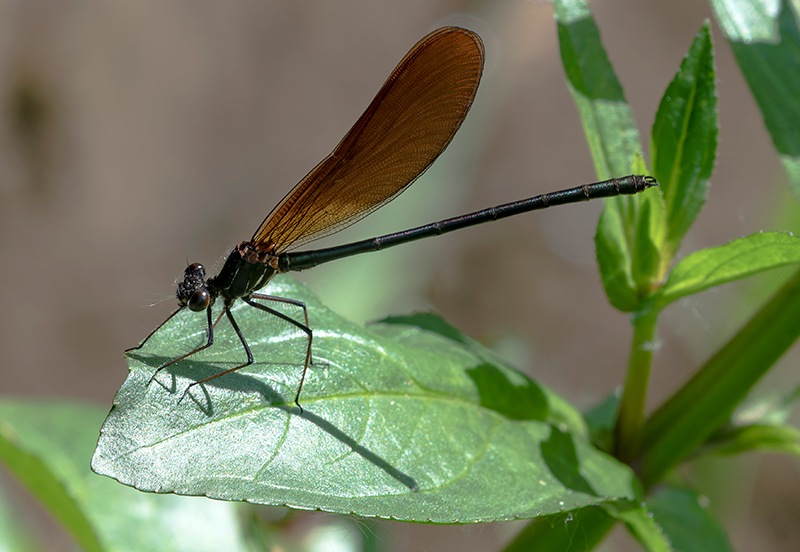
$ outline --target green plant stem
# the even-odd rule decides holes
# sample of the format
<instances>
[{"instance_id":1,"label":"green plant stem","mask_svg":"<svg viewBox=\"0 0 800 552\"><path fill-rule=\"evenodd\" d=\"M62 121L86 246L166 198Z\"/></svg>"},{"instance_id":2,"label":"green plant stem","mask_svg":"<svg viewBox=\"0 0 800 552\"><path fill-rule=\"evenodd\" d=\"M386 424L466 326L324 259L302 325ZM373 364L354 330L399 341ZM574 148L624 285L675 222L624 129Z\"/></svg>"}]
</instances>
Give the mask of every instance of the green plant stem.
<instances>
[{"instance_id":1,"label":"green plant stem","mask_svg":"<svg viewBox=\"0 0 800 552\"><path fill-rule=\"evenodd\" d=\"M615 454L621 461L629 462L634 458L638 452L641 441L644 424L644 414L653 356L653 342L655 333L658 310L652 309L645 314L635 317L633 323L634 331L625 384L615 429Z\"/></svg>"},{"instance_id":2,"label":"green plant stem","mask_svg":"<svg viewBox=\"0 0 800 552\"><path fill-rule=\"evenodd\" d=\"M646 488L658 482L671 469L695 451L711 433L723 424L752 388L795 341L800 333L800 271L797 271L784 285L725 346L720 349L691 379L653 414L646 423L641 455L641 478Z\"/></svg>"}]
</instances>

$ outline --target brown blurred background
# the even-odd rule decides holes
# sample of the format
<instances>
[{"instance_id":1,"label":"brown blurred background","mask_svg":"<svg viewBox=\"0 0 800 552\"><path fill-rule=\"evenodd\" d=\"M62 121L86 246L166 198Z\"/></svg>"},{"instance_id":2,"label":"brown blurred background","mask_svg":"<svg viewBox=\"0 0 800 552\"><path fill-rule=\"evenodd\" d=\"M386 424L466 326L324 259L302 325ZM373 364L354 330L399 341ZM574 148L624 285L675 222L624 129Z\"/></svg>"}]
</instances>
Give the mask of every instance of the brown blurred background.
<instances>
[{"instance_id":1,"label":"brown blurred background","mask_svg":"<svg viewBox=\"0 0 800 552\"><path fill-rule=\"evenodd\" d=\"M0 0L0 214L2 395L85 399L108 406L127 372L121 350L135 344L174 307L173 284L189 260L202 262L213 271L234 244L249 237L271 207L336 144L364 109L397 61L426 32L449 23L479 31L487 47L487 68L473 111L449 150L422 179L391 206L321 245L330 246L593 180L593 166L561 68L551 8L546 2L407 0L400 2L80 2ZM298 276L338 311L357 321L430 308L495 349L521 369L585 408L612 392L623 377L630 332L627 318L607 305L596 271L592 242L600 202L530 214L432 240L321 267ZM709 201L684 245L683 254L759 230L792 229L798 218L781 206L794 204L762 121L720 33L715 27L721 127L717 167ZM702 1L594 1L593 6L605 45L635 113L645 144L662 93L710 10ZM784 458L747 456L732 463L703 465L692 477L703 482L738 549L791 550L800 537L796 521L800 505L797 463ZM757 280L709 292L670 308L663 316L650 405L658 404L737 328L781 276L770 273ZM517 526L437 527L385 523L379 527L395 550L492 550L508 539ZM796 383L796 350L771 375L765 389ZM636 549L620 531L607 549ZM54 549L67 548L68 538L51 528ZM3 484L17 497L21 490L5 476Z\"/></svg>"}]
</instances>

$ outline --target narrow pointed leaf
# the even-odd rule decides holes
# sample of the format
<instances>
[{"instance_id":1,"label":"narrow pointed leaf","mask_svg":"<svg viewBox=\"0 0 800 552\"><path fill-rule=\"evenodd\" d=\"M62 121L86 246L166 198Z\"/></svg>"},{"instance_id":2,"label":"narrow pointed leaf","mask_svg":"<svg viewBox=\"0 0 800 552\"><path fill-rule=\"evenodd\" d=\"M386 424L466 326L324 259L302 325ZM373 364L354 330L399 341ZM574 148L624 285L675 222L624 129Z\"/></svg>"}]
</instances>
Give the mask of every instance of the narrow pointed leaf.
<instances>
[{"instance_id":1,"label":"narrow pointed leaf","mask_svg":"<svg viewBox=\"0 0 800 552\"><path fill-rule=\"evenodd\" d=\"M598 177L605 179L623 175L629 172L635 155L642 152L638 131L630 108L602 44L599 32L588 5L583 0L555 0L554 5L561 56L570 90L578 108Z\"/></svg>"},{"instance_id":2,"label":"narrow pointed leaf","mask_svg":"<svg viewBox=\"0 0 800 552\"><path fill-rule=\"evenodd\" d=\"M119 391L104 427L92 462L93 470L143 490L179 493L393 519L441 523L458 523L534 517L635 496L631 470L591 447L584 437L549 423L550 400L537 384L475 347L413 325L379 324L368 330L344 320L321 306L307 290L283 276L271 282L268 292L305 301L314 332L313 357L301 398L303 412L293 405L305 344L304 335L284 322L241 303L233 312L252 348L257 364L193 389L181 404L177 400L190 382L243 361L241 345L226 323L218 326L215 345L146 384L159 364L203 340L203 316L177 316L152 338L145 350L129 358L130 375Z\"/></svg>"},{"instance_id":3,"label":"narrow pointed leaf","mask_svg":"<svg viewBox=\"0 0 800 552\"><path fill-rule=\"evenodd\" d=\"M682 259L671 272L667 281L655 299L660 308L680 298L729 282L768 270L794 264L800 263L800 237L788 233L764 232L738 239L721 246L700 250Z\"/></svg>"},{"instance_id":4,"label":"narrow pointed leaf","mask_svg":"<svg viewBox=\"0 0 800 552\"><path fill-rule=\"evenodd\" d=\"M796 196L800 197L800 135L797 131L800 126L800 70L800 32L798 7L796 2L785 0L712 0L711 4L721 27L731 46L737 61L763 116L766 127L779 154Z\"/></svg>"},{"instance_id":5,"label":"narrow pointed leaf","mask_svg":"<svg viewBox=\"0 0 800 552\"><path fill-rule=\"evenodd\" d=\"M683 237L695 219L707 197L710 177L714 167L718 129L717 104L713 47L709 24L705 23L683 61L678 72L668 87L661 101L653 127L651 144L653 172L661 185L667 208L667 241L670 257L678 248Z\"/></svg>"},{"instance_id":6,"label":"narrow pointed leaf","mask_svg":"<svg viewBox=\"0 0 800 552\"><path fill-rule=\"evenodd\" d=\"M635 165L645 166L641 161L641 143L632 113L600 39L600 34L588 5L580 0L556 0L554 4L562 60L571 93L578 109L598 176L604 178L628 174ZM606 201L595 238L599 267L604 288L610 301L616 308L626 311L634 311L649 288L651 266L661 266L650 253L659 249L660 237L647 234L652 227L649 223L641 224L638 213L639 199L629 197L621 197ZM642 253L646 254L644 260L638 256Z\"/></svg>"}]
</instances>

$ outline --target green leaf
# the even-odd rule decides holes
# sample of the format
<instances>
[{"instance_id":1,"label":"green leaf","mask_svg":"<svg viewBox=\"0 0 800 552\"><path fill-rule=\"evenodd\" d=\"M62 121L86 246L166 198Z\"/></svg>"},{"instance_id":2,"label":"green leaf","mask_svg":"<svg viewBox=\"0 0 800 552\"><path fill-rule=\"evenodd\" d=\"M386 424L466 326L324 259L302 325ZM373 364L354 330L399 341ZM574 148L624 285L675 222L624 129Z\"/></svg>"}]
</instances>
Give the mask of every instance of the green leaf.
<instances>
[{"instance_id":1,"label":"green leaf","mask_svg":"<svg viewBox=\"0 0 800 552\"><path fill-rule=\"evenodd\" d=\"M580 412L558 395L528 379L522 384L510 380L504 375L493 370L473 371L473 379L482 388L481 397L483 406L495 410L512 419L541 419L566 431L583 436L589 436L588 428ZM461 344L473 354L482 359L484 366L499 366L505 364L496 354L476 341L470 338L436 314L430 313L417 313L410 315L388 317L378 322L382 324L397 324L417 327L440 335Z\"/></svg>"},{"instance_id":2,"label":"green leaf","mask_svg":"<svg viewBox=\"0 0 800 552\"><path fill-rule=\"evenodd\" d=\"M797 131L800 126L800 70L800 29L798 25L799 14L796 2L785 0L712 0L711 4L721 27L729 42L740 68L761 111L766 127L779 154L796 196L800 197L800 135Z\"/></svg>"},{"instance_id":3,"label":"green leaf","mask_svg":"<svg viewBox=\"0 0 800 552\"><path fill-rule=\"evenodd\" d=\"M724 455L731 455L749 452L780 452L800 456L800 430L794 427L768 424L750 424L742 426L725 427L713 435L706 444L703 452Z\"/></svg>"},{"instance_id":4,"label":"green leaf","mask_svg":"<svg viewBox=\"0 0 800 552\"><path fill-rule=\"evenodd\" d=\"M521 552L531 550L577 552L593 550L618 520L623 522L645 550L653 552L669 552L672 548L663 532L642 503L620 502L606 507L588 507L573 513L553 515L536 519L524 528L504 550L504 552Z\"/></svg>"},{"instance_id":5,"label":"green leaf","mask_svg":"<svg viewBox=\"0 0 800 552\"><path fill-rule=\"evenodd\" d=\"M603 507L588 507L577 511L566 514L556 514L537 518L524 527L506 547L503 552L557 551L562 552L586 552L595 548L617 522Z\"/></svg>"},{"instance_id":6,"label":"green leaf","mask_svg":"<svg viewBox=\"0 0 800 552\"><path fill-rule=\"evenodd\" d=\"M28 404L3 401L0 405L0 458L6 465L71 533L77 542L87 550L103 550L93 527L80 505L74 497L83 493L86 485L85 476L91 473L82 474L77 462L81 443L67 438L72 425L75 433L80 431L87 416L87 408L75 405L63 405L58 411L58 415L52 410L43 416L35 403ZM48 422L52 422L50 434L46 430ZM28 414L38 414L37 418L31 419Z\"/></svg>"},{"instance_id":7,"label":"green leaf","mask_svg":"<svg viewBox=\"0 0 800 552\"><path fill-rule=\"evenodd\" d=\"M671 272L667 281L653 300L662 308L675 300L692 294L764 271L800 262L800 238L791 234L775 232L763 232L738 239L721 246L701 250L691 254L680 261Z\"/></svg>"},{"instance_id":8,"label":"green leaf","mask_svg":"<svg viewBox=\"0 0 800 552\"><path fill-rule=\"evenodd\" d=\"M632 258L631 245L619 205L607 202L601 214L595 236L595 245L598 264L601 278L605 292L611 304L616 308L624 312L630 312L636 310L640 302L640 298L632 272Z\"/></svg>"},{"instance_id":9,"label":"green leaf","mask_svg":"<svg viewBox=\"0 0 800 552\"><path fill-rule=\"evenodd\" d=\"M3 493L3 488L0 486L0 550L7 552L31 552L41 549L41 545L36 546L28 520L21 517L22 512L16 506L11 504L7 497ZM4 481L0 478L0 483Z\"/></svg>"},{"instance_id":10,"label":"green leaf","mask_svg":"<svg viewBox=\"0 0 800 552\"><path fill-rule=\"evenodd\" d=\"M557 0L554 4L562 60L571 93L578 109L598 176L602 179L628 174L634 166L643 169L640 139L631 110L600 40L600 34L587 4L579 0ZM661 220L659 192L652 191L642 195L650 198L619 197L606 200L595 238L599 268L604 288L612 305L623 311L633 311L639 306L641 298L649 292L651 282L655 281L660 266ZM640 205L649 204L643 218L639 213Z\"/></svg>"},{"instance_id":11,"label":"green leaf","mask_svg":"<svg viewBox=\"0 0 800 552\"><path fill-rule=\"evenodd\" d=\"M604 400L585 412L584 417L589 429L592 441L598 449L605 451L612 451L613 447L613 432L619 409L620 399L619 394L613 394L606 397Z\"/></svg>"},{"instance_id":12,"label":"green leaf","mask_svg":"<svg viewBox=\"0 0 800 552\"><path fill-rule=\"evenodd\" d=\"M557 0L553 2L557 24L557 29L562 60L571 92L578 108L598 176L602 180L627 174L630 170L634 157L642 151L638 132L629 106L600 39L600 34L587 4L581 0Z\"/></svg>"},{"instance_id":13,"label":"green leaf","mask_svg":"<svg viewBox=\"0 0 800 552\"><path fill-rule=\"evenodd\" d=\"M139 493L97 476L89 470L89 461L99 425L103 418L103 410L92 406L51 401L20 401L0 400L0 459L64 526L84 550L94 551L207 550L242 550L235 511L230 505L186 497L166 497Z\"/></svg>"},{"instance_id":14,"label":"green leaf","mask_svg":"<svg viewBox=\"0 0 800 552\"><path fill-rule=\"evenodd\" d=\"M651 514L644 503L631 503L626 505L618 505L606 508L613 516L624 522L630 534L634 536L638 542L642 545L643 549L652 552L669 552L673 550L667 537L661 528Z\"/></svg>"},{"instance_id":15,"label":"green leaf","mask_svg":"<svg viewBox=\"0 0 800 552\"><path fill-rule=\"evenodd\" d=\"M306 336L285 322L241 303L232 310L252 349L257 364L192 389L184 402L177 401L190 382L244 361L242 347L227 323L218 325L214 346L160 374L154 383L146 385L159 364L203 342L204 316L189 312L177 316L154 335L143 351L129 357L129 374L104 425L92 463L93 470L143 490L188 494L402 520L449 523L527 518L636 496L630 469L591 447L584 437L548 423L549 402L538 386L520 373L492 360L491 353L476 352L478 346L405 324L379 324L367 331L325 309L306 289L284 276L271 282L268 293L305 301L314 334L314 365L310 366L301 398L303 413L292 404L306 344Z\"/></svg>"},{"instance_id":16,"label":"green leaf","mask_svg":"<svg viewBox=\"0 0 800 552\"><path fill-rule=\"evenodd\" d=\"M706 21L695 39L677 74L669 85L661 101L653 127L651 144L653 172L661 185L667 208L667 235L668 259L679 247L682 239L695 219L707 197L710 177L714 167L718 128L714 59L710 28Z\"/></svg>"},{"instance_id":17,"label":"green leaf","mask_svg":"<svg viewBox=\"0 0 800 552\"><path fill-rule=\"evenodd\" d=\"M663 200L657 188L633 198L614 198L606 203L600 218L595 236L596 253L603 286L611 304L621 311L630 312L638 310L662 276L663 264L661 251L665 233L665 209Z\"/></svg>"},{"instance_id":18,"label":"green leaf","mask_svg":"<svg viewBox=\"0 0 800 552\"><path fill-rule=\"evenodd\" d=\"M657 283L663 281L663 273L666 269L667 258L662 253L666 232L666 208L660 187L656 193L641 194L635 201L635 213L630 224L634 229L632 244L632 256L631 269L637 292L637 303L651 294Z\"/></svg>"},{"instance_id":19,"label":"green leaf","mask_svg":"<svg viewBox=\"0 0 800 552\"><path fill-rule=\"evenodd\" d=\"M765 451L778 452L800 455L800 430L787 424L793 403L800 397L800 386L788 393L774 394L762 397L747 404L735 412L730 423L723 427L712 435L704 446L703 453L726 454L739 454L745 452Z\"/></svg>"},{"instance_id":20,"label":"green leaf","mask_svg":"<svg viewBox=\"0 0 800 552\"><path fill-rule=\"evenodd\" d=\"M749 321L746 325L706 362L695 375L651 415L645 426L642 456L640 460L642 478L647 488L656 482L704 443L709 436L723 425L752 388L796 340L800 332L800 271L797 271Z\"/></svg>"},{"instance_id":21,"label":"green leaf","mask_svg":"<svg viewBox=\"0 0 800 552\"><path fill-rule=\"evenodd\" d=\"M674 549L683 552L721 552L734 551L724 530L718 522L710 513L700 497L692 491L673 487L664 487L647 500L647 504L655 520L659 524L670 540Z\"/></svg>"}]
</instances>

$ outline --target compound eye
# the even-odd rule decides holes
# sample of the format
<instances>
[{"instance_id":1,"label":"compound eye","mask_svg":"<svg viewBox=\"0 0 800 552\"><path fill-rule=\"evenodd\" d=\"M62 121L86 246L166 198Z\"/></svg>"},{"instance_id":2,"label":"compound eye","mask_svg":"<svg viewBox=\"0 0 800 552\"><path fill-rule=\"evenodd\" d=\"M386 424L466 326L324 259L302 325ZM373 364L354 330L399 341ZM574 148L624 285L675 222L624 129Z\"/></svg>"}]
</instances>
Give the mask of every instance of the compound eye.
<instances>
[{"instance_id":1,"label":"compound eye","mask_svg":"<svg viewBox=\"0 0 800 552\"><path fill-rule=\"evenodd\" d=\"M195 312L201 312L208 308L210 301L210 295L208 291L204 289L199 289L192 293L187 302L189 309Z\"/></svg>"},{"instance_id":2,"label":"compound eye","mask_svg":"<svg viewBox=\"0 0 800 552\"><path fill-rule=\"evenodd\" d=\"M188 265L185 271L185 275L197 275L202 278L205 277L205 273L204 266L199 263L193 263Z\"/></svg>"}]
</instances>

